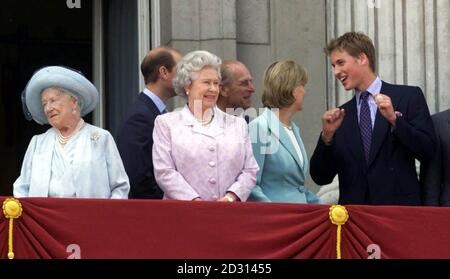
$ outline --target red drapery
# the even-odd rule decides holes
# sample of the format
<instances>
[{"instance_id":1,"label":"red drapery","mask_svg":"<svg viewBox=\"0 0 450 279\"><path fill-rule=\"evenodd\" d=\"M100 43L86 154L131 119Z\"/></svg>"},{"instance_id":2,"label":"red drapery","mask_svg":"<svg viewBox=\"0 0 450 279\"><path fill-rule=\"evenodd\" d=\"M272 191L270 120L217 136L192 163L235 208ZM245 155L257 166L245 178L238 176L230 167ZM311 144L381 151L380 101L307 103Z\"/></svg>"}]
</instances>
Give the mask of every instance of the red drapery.
<instances>
[{"instance_id":1,"label":"red drapery","mask_svg":"<svg viewBox=\"0 0 450 279\"><path fill-rule=\"evenodd\" d=\"M73 244L78 247L81 258L116 258L208 259L319 258L336 258L336 226L329 221L329 206L273 203L235 203L138 200L65 199L47 198L20 198L23 209L22 216L14 220L13 243L15 258L66 258L73 254ZM371 243L379 246L381 258L450 258L450 208L416 207L346 206L350 217L342 229L341 252L343 258L366 258L371 254L367 248ZM0 212L0 258L8 258L8 220ZM6 197L0 197L1 204Z\"/></svg>"}]
</instances>

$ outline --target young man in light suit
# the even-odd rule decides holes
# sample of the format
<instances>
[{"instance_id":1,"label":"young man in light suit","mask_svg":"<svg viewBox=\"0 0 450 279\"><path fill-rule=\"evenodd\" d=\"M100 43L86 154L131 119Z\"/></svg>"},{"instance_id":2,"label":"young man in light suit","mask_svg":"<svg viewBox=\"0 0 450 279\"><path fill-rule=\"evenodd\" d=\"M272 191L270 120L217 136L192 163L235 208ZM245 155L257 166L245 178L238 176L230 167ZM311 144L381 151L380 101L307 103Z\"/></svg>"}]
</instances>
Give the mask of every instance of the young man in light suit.
<instances>
[{"instance_id":1,"label":"young man in light suit","mask_svg":"<svg viewBox=\"0 0 450 279\"><path fill-rule=\"evenodd\" d=\"M433 126L427 105L421 89L417 87L390 84L383 81L376 75L375 58L375 51L372 41L363 33L349 32L330 42L325 50L330 57L335 76L342 84L346 90L355 90L355 95L351 100L340 107L325 112L322 117L322 131L310 163L310 173L313 180L320 185L330 184L337 173L339 180L340 204L395 205L422 205L421 192L415 166L415 159L424 162L428 161L434 152L435 138Z\"/></svg>"}]
</instances>

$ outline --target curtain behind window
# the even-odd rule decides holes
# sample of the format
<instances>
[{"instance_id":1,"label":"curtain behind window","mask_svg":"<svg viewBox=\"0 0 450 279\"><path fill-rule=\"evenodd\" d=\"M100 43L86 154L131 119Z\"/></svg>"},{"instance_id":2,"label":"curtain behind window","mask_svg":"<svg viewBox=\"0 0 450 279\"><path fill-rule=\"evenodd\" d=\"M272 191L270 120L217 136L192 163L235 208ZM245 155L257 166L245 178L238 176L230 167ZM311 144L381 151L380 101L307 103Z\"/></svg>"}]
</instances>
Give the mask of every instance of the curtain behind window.
<instances>
[{"instance_id":1,"label":"curtain behind window","mask_svg":"<svg viewBox=\"0 0 450 279\"><path fill-rule=\"evenodd\" d=\"M140 73L139 68L138 48L137 5L135 0L128 1L116 0L103 1L103 7L105 23L105 30L104 34L105 50L105 116L106 128L115 138L123 118L128 108L138 94L139 86L139 77Z\"/></svg>"}]
</instances>

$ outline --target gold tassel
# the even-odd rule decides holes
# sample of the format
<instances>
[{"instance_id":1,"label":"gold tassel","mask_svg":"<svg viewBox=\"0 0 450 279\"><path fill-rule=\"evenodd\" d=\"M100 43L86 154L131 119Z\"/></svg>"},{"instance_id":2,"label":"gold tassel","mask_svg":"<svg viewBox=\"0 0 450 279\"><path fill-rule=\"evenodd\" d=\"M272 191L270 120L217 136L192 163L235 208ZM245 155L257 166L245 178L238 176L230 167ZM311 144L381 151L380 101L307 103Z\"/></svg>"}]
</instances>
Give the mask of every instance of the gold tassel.
<instances>
[{"instance_id":1,"label":"gold tassel","mask_svg":"<svg viewBox=\"0 0 450 279\"><path fill-rule=\"evenodd\" d=\"M10 259L14 259L13 244L13 220L19 218L22 214L22 210L23 212L22 206L19 200L12 198L8 198L3 202L3 206L2 207L5 218L9 219L8 241L8 258Z\"/></svg>"},{"instance_id":2,"label":"gold tassel","mask_svg":"<svg viewBox=\"0 0 450 279\"><path fill-rule=\"evenodd\" d=\"M341 226L345 224L349 217L349 216L348 212L344 206L338 205L334 205L330 207L329 212L329 217L332 223L336 225L337 225L336 249L336 257L337 259L341 259Z\"/></svg>"}]
</instances>

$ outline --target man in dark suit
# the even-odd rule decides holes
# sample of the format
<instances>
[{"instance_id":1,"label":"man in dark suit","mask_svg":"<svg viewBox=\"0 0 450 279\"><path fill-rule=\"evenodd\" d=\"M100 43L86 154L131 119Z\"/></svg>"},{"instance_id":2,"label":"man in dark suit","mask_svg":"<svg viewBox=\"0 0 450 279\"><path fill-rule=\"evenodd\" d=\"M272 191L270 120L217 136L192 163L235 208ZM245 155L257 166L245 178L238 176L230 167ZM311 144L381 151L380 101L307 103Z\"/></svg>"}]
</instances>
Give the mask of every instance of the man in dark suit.
<instances>
[{"instance_id":1,"label":"man in dark suit","mask_svg":"<svg viewBox=\"0 0 450 279\"><path fill-rule=\"evenodd\" d=\"M432 159L428 164L421 164L421 180L424 192L424 204L432 206L450 206L450 109L433 115L432 118L437 138L436 150Z\"/></svg>"},{"instance_id":2,"label":"man in dark suit","mask_svg":"<svg viewBox=\"0 0 450 279\"><path fill-rule=\"evenodd\" d=\"M130 191L129 198L160 199L163 197L163 192L158 186L155 180L152 159L152 151L153 141L152 136L155 118L160 114L166 111L166 101L176 95L173 88L172 81L176 74L176 64L180 59L180 53L175 49L164 46L150 50L141 63L141 71L144 77L146 86L144 90L138 95L136 100L129 109L119 131L117 143L127 173L130 181Z\"/></svg>"},{"instance_id":3,"label":"man in dark suit","mask_svg":"<svg viewBox=\"0 0 450 279\"><path fill-rule=\"evenodd\" d=\"M322 131L310 163L310 172L313 180L320 185L331 183L337 173L339 180L339 204L391 205L421 205L421 189L417 176L415 165L415 158L424 163L430 159L434 151L435 139L433 126L427 105L421 89L416 87L389 84L381 80L375 73L375 51L372 41L363 33L349 32L330 42L325 50L330 57L335 76L342 84L346 90L355 90L355 95L351 100L340 107L325 112L322 117Z\"/></svg>"},{"instance_id":4,"label":"man in dark suit","mask_svg":"<svg viewBox=\"0 0 450 279\"><path fill-rule=\"evenodd\" d=\"M221 66L221 71L222 83L221 81L220 91L217 103L218 108L225 112L238 116L243 116L248 124L250 117L244 113L245 110L251 107L252 103L251 96L255 91L255 87L253 83L253 79L248 69L242 62L235 60L224 60Z\"/></svg>"}]
</instances>

